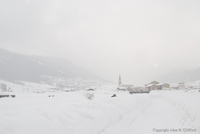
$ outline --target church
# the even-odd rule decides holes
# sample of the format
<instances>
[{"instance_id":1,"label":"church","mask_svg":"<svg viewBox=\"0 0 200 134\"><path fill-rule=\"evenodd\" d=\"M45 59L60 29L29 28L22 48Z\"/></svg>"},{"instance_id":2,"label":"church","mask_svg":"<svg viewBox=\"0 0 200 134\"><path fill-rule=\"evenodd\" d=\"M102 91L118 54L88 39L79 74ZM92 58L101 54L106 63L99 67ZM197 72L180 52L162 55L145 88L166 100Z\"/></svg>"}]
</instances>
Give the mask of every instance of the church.
<instances>
[{"instance_id":1,"label":"church","mask_svg":"<svg viewBox=\"0 0 200 134\"><path fill-rule=\"evenodd\" d=\"M120 91L132 91L134 89L134 85L126 85L122 84L121 77L119 74L118 86L117 90Z\"/></svg>"}]
</instances>

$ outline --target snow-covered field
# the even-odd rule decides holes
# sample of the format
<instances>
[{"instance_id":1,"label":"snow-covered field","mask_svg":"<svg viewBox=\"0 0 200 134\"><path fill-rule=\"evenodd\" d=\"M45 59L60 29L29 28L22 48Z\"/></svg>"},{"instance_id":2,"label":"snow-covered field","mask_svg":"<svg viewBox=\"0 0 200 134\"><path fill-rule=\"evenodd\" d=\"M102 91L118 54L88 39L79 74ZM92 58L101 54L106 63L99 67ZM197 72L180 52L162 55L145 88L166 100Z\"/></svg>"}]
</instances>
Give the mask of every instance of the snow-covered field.
<instances>
[{"instance_id":1,"label":"snow-covered field","mask_svg":"<svg viewBox=\"0 0 200 134\"><path fill-rule=\"evenodd\" d=\"M183 91L172 90L168 91L154 91L149 94L130 94L127 92L117 92L103 89L98 91L88 91L66 92L62 92L28 93L24 93L16 92L16 98L0 98L0 134L75 134L153 134L164 133L171 134L169 133L182 134L200 134L200 110L199 106L200 100L200 94L199 90ZM89 94L93 94L93 98L88 100L87 96ZM114 93L118 97L111 97Z\"/></svg>"}]
</instances>

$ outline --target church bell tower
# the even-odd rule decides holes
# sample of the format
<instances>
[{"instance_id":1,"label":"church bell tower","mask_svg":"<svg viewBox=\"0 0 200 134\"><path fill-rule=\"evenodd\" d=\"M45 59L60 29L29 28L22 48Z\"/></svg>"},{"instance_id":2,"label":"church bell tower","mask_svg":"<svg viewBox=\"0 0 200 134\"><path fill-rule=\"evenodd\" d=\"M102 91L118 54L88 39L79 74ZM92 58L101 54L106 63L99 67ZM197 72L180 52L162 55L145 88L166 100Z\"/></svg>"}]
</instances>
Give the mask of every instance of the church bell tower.
<instances>
[{"instance_id":1,"label":"church bell tower","mask_svg":"<svg viewBox=\"0 0 200 134\"><path fill-rule=\"evenodd\" d=\"M118 87L122 84L121 80L121 76L119 75Z\"/></svg>"}]
</instances>

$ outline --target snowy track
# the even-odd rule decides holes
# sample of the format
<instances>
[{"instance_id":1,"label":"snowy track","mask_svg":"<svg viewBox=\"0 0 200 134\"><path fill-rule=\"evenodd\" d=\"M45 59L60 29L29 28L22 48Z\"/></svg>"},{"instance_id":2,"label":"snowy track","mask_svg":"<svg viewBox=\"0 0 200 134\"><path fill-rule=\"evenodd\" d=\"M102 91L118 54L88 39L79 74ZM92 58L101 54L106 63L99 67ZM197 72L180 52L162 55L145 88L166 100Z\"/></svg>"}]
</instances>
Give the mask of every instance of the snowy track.
<instances>
[{"instance_id":1,"label":"snowy track","mask_svg":"<svg viewBox=\"0 0 200 134\"><path fill-rule=\"evenodd\" d=\"M42 94L18 94L16 98L4 98L0 99L0 134L41 134L45 133L52 134L112 134L154 134L165 133L169 134L173 133L182 134L200 134L200 115L199 117L200 110L197 106L200 101L200 93L196 92L192 93L179 91L172 91L152 92L149 94L135 94L131 95L124 92L109 92L103 91L101 92L94 92L94 99L90 100L85 97L86 92L62 93L55 93L55 97L48 97L48 93ZM112 93L116 93L118 97L111 98Z\"/></svg>"},{"instance_id":2,"label":"snowy track","mask_svg":"<svg viewBox=\"0 0 200 134\"><path fill-rule=\"evenodd\" d=\"M132 134L136 132L139 134L148 133L154 133L159 130L156 129L167 129L167 128L171 129L175 128L179 128L178 121L171 105L160 97L156 96L150 96L148 102L141 102L137 104L139 105L129 113L124 115L121 120L117 122L113 125L105 129L101 134L121 134L123 133L128 134Z\"/></svg>"},{"instance_id":3,"label":"snowy track","mask_svg":"<svg viewBox=\"0 0 200 134\"><path fill-rule=\"evenodd\" d=\"M143 95L147 97L145 99L141 99L140 96L137 96L137 99L134 101L136 101L135 105L129 107L130 109L131 110L126 113L122 113L120 116L119 120L112 124L113 125L108 126L99 133L97 134L112 134L110 133L117 134L126 133L126 131L128 131L132 129L133 129L132 126L137 118L144 112L145 112L147 108L148 108L151 103L150 99L149 99L148 95Z\"/></svg>"}]
</instances>

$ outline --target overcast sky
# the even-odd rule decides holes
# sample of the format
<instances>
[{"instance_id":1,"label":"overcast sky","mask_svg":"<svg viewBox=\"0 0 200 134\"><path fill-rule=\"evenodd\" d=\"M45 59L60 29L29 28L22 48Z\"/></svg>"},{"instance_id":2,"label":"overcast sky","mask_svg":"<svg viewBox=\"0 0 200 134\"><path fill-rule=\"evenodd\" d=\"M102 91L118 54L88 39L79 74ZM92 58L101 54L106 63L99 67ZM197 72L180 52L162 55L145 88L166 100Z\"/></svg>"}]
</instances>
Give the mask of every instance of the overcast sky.
<instances>
[{"instance_id":1,"label":"overcast sky","mask_svg":"<svg viewBox=\"0 0 200 134\"><path fill-rule=\"evenodd\" d=\"M142 85L153 80L157 76L171 71L177 69L193 69L200 66L200 0L111 0L0 0L0 47L11 51L26 54L30 54L48 56L63 57L87 69L104 78L117 82L119 73L121 74L123 83L138 85Z\"/></svg>"}]
</instances>

